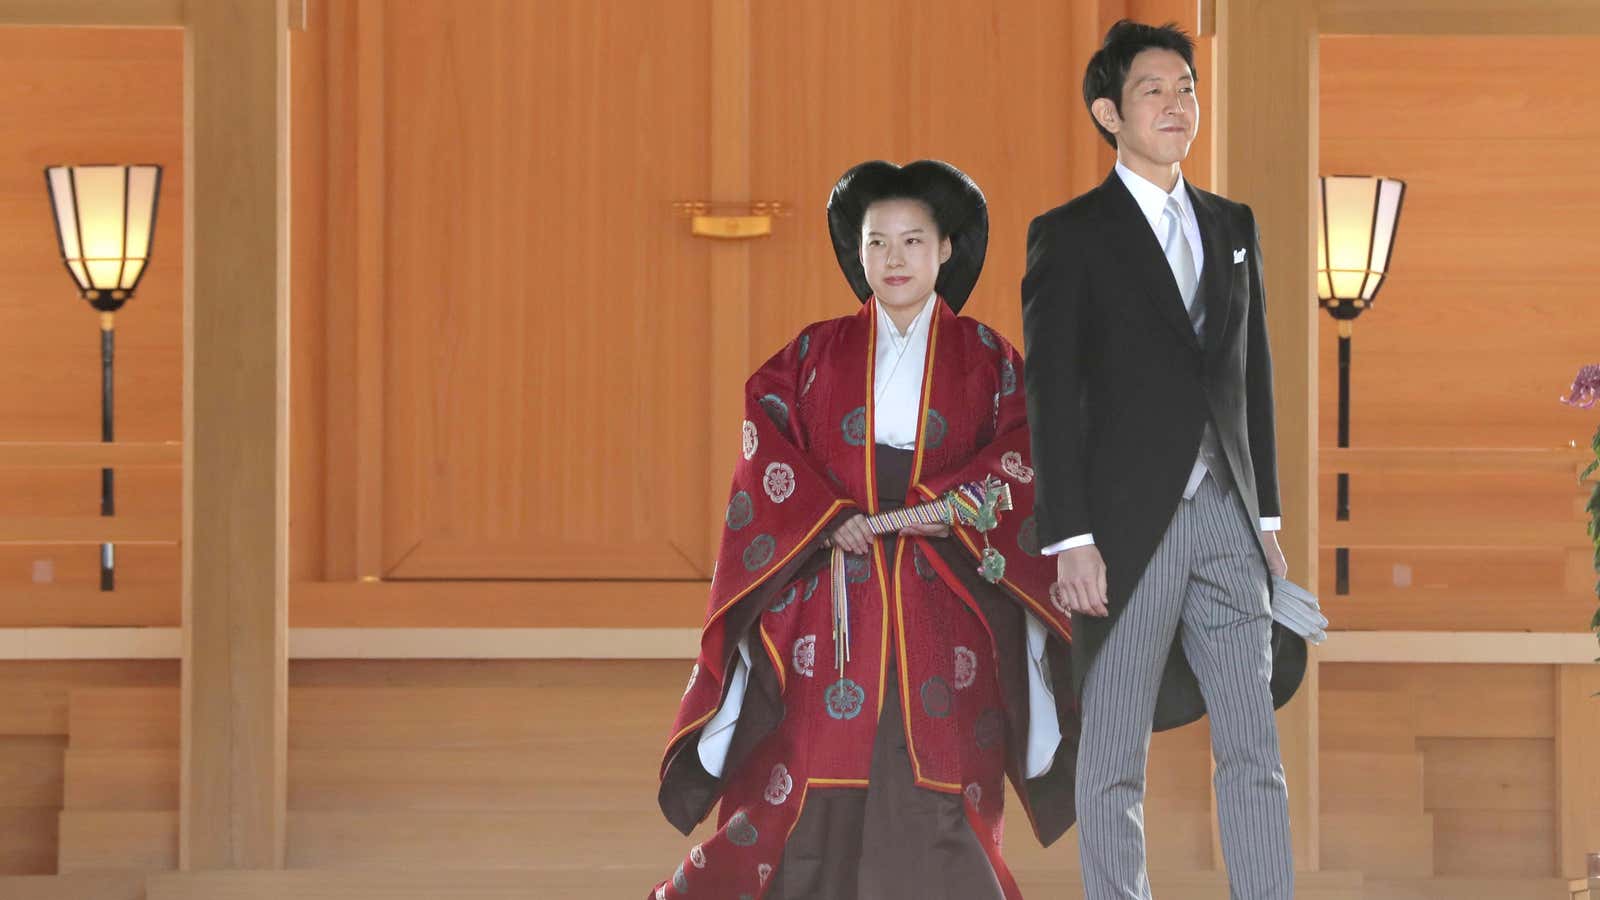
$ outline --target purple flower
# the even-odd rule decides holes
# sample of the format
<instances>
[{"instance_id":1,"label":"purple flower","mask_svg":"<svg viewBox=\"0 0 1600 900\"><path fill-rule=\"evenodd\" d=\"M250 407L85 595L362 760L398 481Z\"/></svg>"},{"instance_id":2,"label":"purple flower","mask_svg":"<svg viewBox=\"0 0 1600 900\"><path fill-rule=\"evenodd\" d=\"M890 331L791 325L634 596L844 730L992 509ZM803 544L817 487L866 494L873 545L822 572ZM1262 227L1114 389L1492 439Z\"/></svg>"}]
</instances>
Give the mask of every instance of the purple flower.
<instances>
[{"instance_id":1,"label":"purple flower","mask_svg":"<svg viewBox=\"0 0 1600 900\"><path fill-rule=\"evenodd\" d=\"M1579 370L1571 387L1568 396L1561 398L1561 402L1575 408L1586 409L1592 408L1600 399L1600 364L1585 365Z\"/></svg>"}]
</instances>

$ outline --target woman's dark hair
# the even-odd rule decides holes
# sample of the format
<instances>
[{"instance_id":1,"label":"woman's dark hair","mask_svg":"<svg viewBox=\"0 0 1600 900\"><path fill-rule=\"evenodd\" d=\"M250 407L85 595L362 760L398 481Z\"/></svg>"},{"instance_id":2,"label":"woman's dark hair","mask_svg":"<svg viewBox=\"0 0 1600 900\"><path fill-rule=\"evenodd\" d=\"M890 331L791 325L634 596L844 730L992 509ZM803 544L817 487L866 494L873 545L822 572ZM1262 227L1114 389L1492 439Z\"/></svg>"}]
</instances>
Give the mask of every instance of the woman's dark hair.
<instances>
[{"instance_id":1,"label":"woman's dark hair","mask_svg":"<svg viewBox=\"0 0 1600 900\"><path fill-rule=\"evenodd\" d=\"M951 239L952 257L941 266L935 287L953 309L959 310L974 286L986 255L989 218L983 193L969 177L948 163L923 159L901 167L884 161L870 161L851 168L837 181L827 206L828 223L837 259L855 294L864 301L872 292L859 258L862 220L871 204L890 199L909 199L920 203L930 210L940 238Z\"/></svg>"},{"instance_id":2,"label":"woman's dark hair","mask_svg":"<svg viewBox=\"0 0 1600 900\"><path fill-rule=\"evenodd\" d=\"M1084 100L1099 133L1114 149L1117 145L1115 136L1104 128L1099 121L1093 119L1092 106L1097 99L1104 98L1111 100L1120 114L1123 88L1133 61L1141 52L1151 49L1163 49L1178 53L1194 74L1194 40L1173 22L1158 27L1123 19L1114 24L1107 33L1101 48L1090 59L1083 80Z\"/></svg>"},{"instance_id":3,"label":"woman's dark hair","mask_svg":"<svg viewBox=\"0 0 1600 900\"><path fill-rule=\"evenodd\" d=\"M853 195L848 213L859 224L869 206L882 201L901 199L915 201L928 210L934 220L940 238L948 237L962 230L982 207L982 197L970 179L938 164L924 161L900 167L884 163L869 163L857 167L843 177L836 188L836 195Z\"/></svg>"}]
</instances>

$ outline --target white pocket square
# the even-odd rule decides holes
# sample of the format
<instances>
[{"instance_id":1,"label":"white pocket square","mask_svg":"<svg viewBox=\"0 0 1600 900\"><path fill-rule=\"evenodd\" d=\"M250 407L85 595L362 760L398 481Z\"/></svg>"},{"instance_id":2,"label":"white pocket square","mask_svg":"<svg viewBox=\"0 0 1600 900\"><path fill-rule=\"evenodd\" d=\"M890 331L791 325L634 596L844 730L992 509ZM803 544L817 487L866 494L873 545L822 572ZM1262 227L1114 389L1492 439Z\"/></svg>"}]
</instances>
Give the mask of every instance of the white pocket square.
<instances>
[{"instance_id":1,"label":"white pocket square","mask_svg":"<svg viewBox=\"0 0 1600 900\"><path fill-rule=\"evenodd\" d=\"M1233 261L1236 265L1245 261L1247 252L1246 248L1240 248L1233 251Z\"/></svg>"}]
</instances>

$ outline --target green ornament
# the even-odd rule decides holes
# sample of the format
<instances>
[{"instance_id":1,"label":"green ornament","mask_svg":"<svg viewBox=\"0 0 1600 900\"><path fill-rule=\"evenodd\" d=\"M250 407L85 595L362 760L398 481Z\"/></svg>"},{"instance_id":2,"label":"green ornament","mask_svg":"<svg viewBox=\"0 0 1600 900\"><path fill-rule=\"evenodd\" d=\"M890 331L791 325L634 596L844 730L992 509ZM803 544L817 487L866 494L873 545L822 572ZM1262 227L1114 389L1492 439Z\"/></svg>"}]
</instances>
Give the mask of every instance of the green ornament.
<instances>
[{"instance_id":1,"label":"green ornament","mask_svg":"<svg viewBox=\"0 0 1600 900\"><path fill-rule=\"evenodd\" d=\"M986 492L984 501L978 512L974 525L975 529L981 533L985 533L995 528L998 524L997 505L1000 493L996 490L990 490Z\"/></svg>"},{"instance_id":2,"label":"green ornament","mask_svg":"<svg viewBox=\"0 0 1600 900\"><path fill-rule=\"evenodd\" d=\"M990 546L983 551L979 574L990 583L996 583L1004 577L1006 565L1006 561L1002 554Z\"/></svg>"}]
</instances>

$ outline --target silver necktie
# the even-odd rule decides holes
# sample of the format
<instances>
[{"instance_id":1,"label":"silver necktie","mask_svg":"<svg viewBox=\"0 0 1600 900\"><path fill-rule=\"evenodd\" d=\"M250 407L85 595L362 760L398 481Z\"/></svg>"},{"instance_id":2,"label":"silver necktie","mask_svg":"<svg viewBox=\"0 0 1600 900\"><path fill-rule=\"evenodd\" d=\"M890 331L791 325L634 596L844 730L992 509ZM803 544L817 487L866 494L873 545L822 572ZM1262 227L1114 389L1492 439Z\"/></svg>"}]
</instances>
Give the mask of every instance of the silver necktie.
<instances>
[{"instance_id":1,"label":"silver necktie","mask_svg":"<svg viewBox=\"0 0 1600 900\"><path fill-rule=\"evenodd\" d=\"M1204 306L1195 302L1198 280L1193 252L1183 230L1181 208L1175 198L1169 196L1163 213L1168 227L1163 249L1196 333L1202 333L1205 314Z\"/></svg>"}]
</instances>

